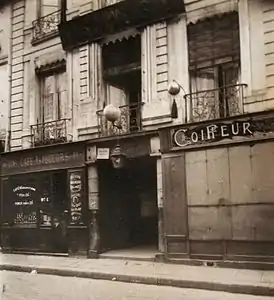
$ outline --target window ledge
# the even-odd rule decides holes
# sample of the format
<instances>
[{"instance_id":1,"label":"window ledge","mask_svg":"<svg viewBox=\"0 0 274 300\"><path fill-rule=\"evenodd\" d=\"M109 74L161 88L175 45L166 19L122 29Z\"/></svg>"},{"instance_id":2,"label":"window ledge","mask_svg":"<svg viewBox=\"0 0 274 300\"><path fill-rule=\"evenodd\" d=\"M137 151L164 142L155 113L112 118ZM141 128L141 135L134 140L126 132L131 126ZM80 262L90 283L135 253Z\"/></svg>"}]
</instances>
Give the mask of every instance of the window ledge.
<instances>
[{"instance_id":1,"label":"window ledge","mask_svg":"<svg viewBox=\"0 0 274 300\"><path fill-rule=\"evenodd\" d=\"M42 43L54 38L58 37L59 35L58 31L54 32L48 35L44 36L40 38L32 39L31 44L34 46L38 44Z\"/></svg>"},{"instance_id":2,"label":"window ledge","mask_svg":"<svg viewBox=\"0 0 274 300\"><path fill-rule=\"evenodd\" d=\"M8 55L0 55L0 65L3 65L8 63Z\"/></svg>"}]
</instances>

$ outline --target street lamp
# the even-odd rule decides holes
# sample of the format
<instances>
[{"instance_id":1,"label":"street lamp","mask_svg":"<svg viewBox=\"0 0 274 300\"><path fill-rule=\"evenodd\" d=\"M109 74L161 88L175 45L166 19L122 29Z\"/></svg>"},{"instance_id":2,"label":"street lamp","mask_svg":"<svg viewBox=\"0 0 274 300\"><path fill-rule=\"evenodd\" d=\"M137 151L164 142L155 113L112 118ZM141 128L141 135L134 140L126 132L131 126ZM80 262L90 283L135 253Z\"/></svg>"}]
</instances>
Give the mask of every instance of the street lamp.
<instances>
[{"instance_id":1,"label":"street lamp","mask_svg":"<svg viewBox=\"0 0 274 300\"><path fill-rule=\"evenodd\" d=\"M119 144L118 143L111 153L110 156L112 163L113 167L116 169L120 169L124 167L125 165L126 159L126 155L121 148Z\"/></svg>"},{"instance_id":2,"label":"street lamp","mask_svg":"<svg viewBox=\"0 0 274 300\"><path fill-rule=\"evenodd\" d=\"M176 97L179 93L181 89L185 92L184 88L175 80L174 80L169 84L168 89L168 93L172 96L174 97L173 100L171 108L171 116L173 119L177 119L178 117L178 111L177 104L175 100L175 95Z\"/></svg>"},{"instance_id":3,"label":"street lamp","mask_svg":"<svg viewBox=\"0 0 274 300\"><path fill-rule=\"evenodd\" d=\"M110 155L113 167L116 169L120 169L124 167L126 159L126 155L119 144L119 140L117 137L117 144L115 148L112 151ZM121 115L121 113L120 109L111 104L110 104L105 107L103 111L103 115L105 116L106 120L112 122L113 126L117 127L118 129L122 129L120 124L116 124L116 122L120 119Z\"/></svg>"},{"instance_id":4,"label":"street lamp","mask_svg":"<svg viewBox=\"0 0 274 300\"><path fill-rule=\"evenodd\" d=\"M119 128L119 125L115 124L120 118L121 117L121 113L120 109L111 104L110 104L106 106L103 111L103 114L107 120L108 121L112 122L113 126Z\"/></svg>"}]
</instances>

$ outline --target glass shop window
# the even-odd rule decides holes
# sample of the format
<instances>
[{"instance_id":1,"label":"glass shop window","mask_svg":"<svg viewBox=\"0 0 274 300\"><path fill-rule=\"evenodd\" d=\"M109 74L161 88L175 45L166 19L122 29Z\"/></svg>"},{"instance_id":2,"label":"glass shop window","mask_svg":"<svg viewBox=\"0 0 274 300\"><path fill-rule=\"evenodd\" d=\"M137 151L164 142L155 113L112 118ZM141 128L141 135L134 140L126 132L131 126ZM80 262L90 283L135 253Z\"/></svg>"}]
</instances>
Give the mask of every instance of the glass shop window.
<instances>
[{"instance_id":1,"label":"glass shop window","mask_svg":"<svg viewBox=\"0 0 274 300\"><path fill-rule=\"evenodd\" d=\"M32 177L26 176L22 176L14 178L10 178L4 186L3 197L4 206L3 204L4 211L3 212L4 217L4 221L10 225L36 225L38 217L37 210L37 191L38 193L37 181Z\"/></svg>"}]
</instances>

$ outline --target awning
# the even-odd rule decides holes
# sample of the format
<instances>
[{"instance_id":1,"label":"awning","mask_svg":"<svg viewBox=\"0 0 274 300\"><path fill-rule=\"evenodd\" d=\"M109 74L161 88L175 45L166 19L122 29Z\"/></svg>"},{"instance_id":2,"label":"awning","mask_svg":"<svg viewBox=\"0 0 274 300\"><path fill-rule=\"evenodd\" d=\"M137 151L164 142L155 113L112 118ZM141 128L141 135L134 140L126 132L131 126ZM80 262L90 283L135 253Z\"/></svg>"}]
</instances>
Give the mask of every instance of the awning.
<instances>
[{"instance_id":1,"label":"awning","mask_svg":"<svg viewBox=\"0 0 274 300\"><path fill-rule=\"evenodd\" d=\"M62 50L58 51L56 51L48 53L45 54L35 58L34 62L35 64L35 70L37 73L49 71L49 70L65 66L66 60L66 53Z\"/></svg>"},{"instance_id":2,"label":"awning","mask_svg":"<svg viewBox=\"0 0 274 300\"><path fill-rule=\"evenodd\" d=\"M140 28L185 12L184 0L125 0L103 8L60 24L59 27L59 32L64 50L75 48L88 43L97 42L104 37L124 31L131 28Z\"/></svg>"},{"instance_id":3,"label":"awning","mask_svg":"<svg viewBox=\"0 0 274 300\"><path fill-rule=\"evenodd\" d=\"M125 39L127 39L127 40L133 37L135 37L141 34L141 32L135 29L132 29L111 35L109 35L100 41L101 45L107 45L111 43L115 43L120 41L120 42Z\"/></svg>"}]
</instances>

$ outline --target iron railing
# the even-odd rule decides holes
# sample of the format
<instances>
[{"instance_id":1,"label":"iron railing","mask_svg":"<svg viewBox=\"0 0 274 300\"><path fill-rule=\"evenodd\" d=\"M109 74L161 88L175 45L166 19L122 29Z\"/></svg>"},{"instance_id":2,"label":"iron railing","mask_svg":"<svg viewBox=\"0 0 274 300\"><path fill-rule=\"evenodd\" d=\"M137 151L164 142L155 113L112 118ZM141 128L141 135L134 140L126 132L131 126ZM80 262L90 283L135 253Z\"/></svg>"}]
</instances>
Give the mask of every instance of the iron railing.
<instances>
[{"instance_id":1,"label":"iron railing","mask_svg":"<svg viewBox=\"0 0 274 300\"><path fill-rule=\"evenodd\" d=\"M142 131L142 107L143 103L139 102L141 103L137 103L129 105L124 105L119 107L121 114L119 119L113 123L107 120L103 113L103 110L97 111L98 127L99 132L99 136L109 136L125 134L129 133Z\"/></svg>"},{"instance_id":2,"label":"iron railing","mask_svg":"<svg viewBox=\"0 0 274 300\"><path fill-rule=\"evenodd\" d=\"M186 107L185 120L186 123L191 122L199 122L208 120L212 120L222 118L226 118L232 116L239 115L244 113L243 109L244 97L245 97L244 92L247 85L245 84L239 84L235 85L230 85L217 89L205 90L187 94L185 96Z\"/></svg>"},{"instance_id":3,"label":"iron railing","mask_svg":"<svg viewBox=\"0 0 274 300\"><path fill-rule=\"evenodd\" d=\"M42 17L34 21L33 22L33 37L32 42L34 43L49 37L54 36L58 33L58 25L60 21L61 14L59 10L55 12Z\"/></svg>"},{"instance_id":4,"label":"iron railing","mask_svg":"<svg viewBox=\"0 0 274 300\"><path fill-rule=\"evenodd\" d=\"M68 119L62 119L60 120L53 121L49 122L46 122L34 125L31 126L32 145L33 147L37 146L46 145L52 144L63 143L67 142L67 125Z\"/></svg>"}]
</instances>

